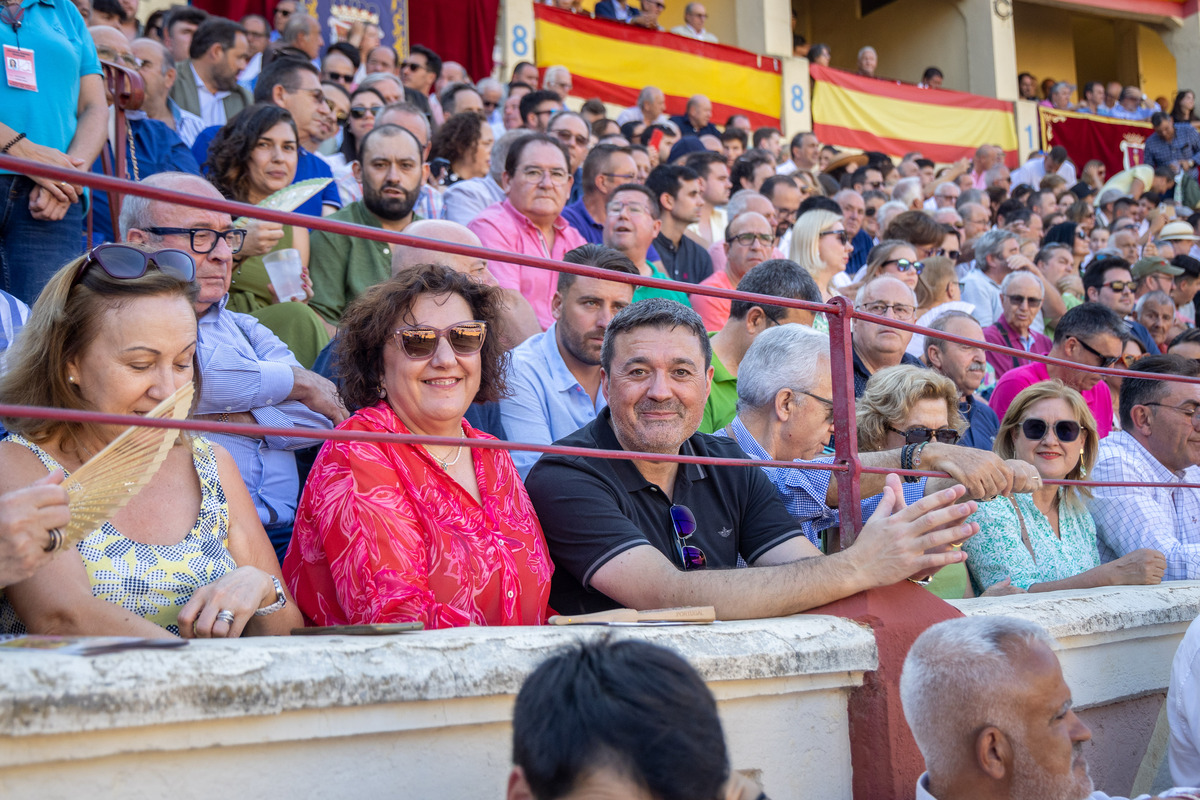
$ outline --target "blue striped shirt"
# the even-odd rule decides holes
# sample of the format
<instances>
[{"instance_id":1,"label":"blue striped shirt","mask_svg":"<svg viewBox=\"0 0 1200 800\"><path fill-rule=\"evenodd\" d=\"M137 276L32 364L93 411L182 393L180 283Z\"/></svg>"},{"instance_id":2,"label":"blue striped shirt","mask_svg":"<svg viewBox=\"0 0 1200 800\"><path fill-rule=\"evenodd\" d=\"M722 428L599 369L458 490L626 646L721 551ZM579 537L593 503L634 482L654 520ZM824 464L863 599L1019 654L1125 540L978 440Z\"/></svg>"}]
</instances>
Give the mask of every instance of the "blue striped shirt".
<instances>
[{"instance_id":1,"label":"blue striped shirt","mask_svg":"<svg viewBox=\"0 0 1200 800\"><path fill-rule=\"evenodd\" d=\"M18 332L28 319L30 310L22 301L0 289L0 375L5 371L7 351L12 344ZM6 434L4 427L0 424L0 437Z\"/></svg>"},{"instance_id":2,"label":"blue striped shirt","mask_svg":"<svg viewBox=\"0 0 1200 800\"><path fill-rule=\"evenodd\" d=\"M301 365L282 341L252 316L225 310L227 296L200 315L197 353L201 372L201 392L195 411L196 415L250 412L258 425L321 430L333 429L332 421L297 401L287 399L294 385L294 369ZM269 436L262 439L222 434L210 434L211 440L223 446L233 456L264 526L294 521L300 487L294 451L320 443L313 439Z\"/></svg>"}]
</instances>

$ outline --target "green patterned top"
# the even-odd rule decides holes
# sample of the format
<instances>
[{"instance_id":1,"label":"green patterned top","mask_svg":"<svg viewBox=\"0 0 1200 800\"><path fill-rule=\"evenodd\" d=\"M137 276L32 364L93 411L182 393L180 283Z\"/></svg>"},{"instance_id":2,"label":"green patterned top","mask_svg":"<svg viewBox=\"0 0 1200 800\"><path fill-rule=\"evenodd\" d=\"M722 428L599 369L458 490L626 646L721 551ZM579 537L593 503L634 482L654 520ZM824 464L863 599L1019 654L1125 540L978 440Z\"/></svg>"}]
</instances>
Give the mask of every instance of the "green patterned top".
<instances>
[{"instance_id":1,"label":"green patterned top","mask_svg":"<svg viewBox=\"0 0 1200 800\"><path fill-rule=\"evenodd\" d=\"M178 635L177 618L180 610L199 587L216 581L238 568L228 549L229 514L225 495L219 477L217 461L211 445L203 436L192 438L193 461L201 486L201 506L195 525L179 543L172 545L149 545L126 538L110 522L95 531L77 545L91 583L93 595L120 606ZM6 599L0 595L0 633L24 633L25 629ZM49 471L62 468L51 456L35 444L18 435L10 435L9 440L29 448Z\"/></svg>"},{"instance_id":2,"label":"green patterned top","mask_svg":"<svg viewBox=\"0 0 1200 800\"><path fill-rule=\"evenodd\" d=\"M1014 495L1025 523L1036 560L1022 542L1020 521L1010 500L1004 497L981 503L969 520L980 524L980 531L963 545L963 549L968 555L967 562L977 594L1008 576L1012 586L1027 589L1033 584L1066 579L1100 566L1095 522L1086 509L1074 511L1061 504L1059 510L1059 525L1061 537L1055 535L1046 516L1034 505L1031 493Z\"/></svg>"}]
</instances>

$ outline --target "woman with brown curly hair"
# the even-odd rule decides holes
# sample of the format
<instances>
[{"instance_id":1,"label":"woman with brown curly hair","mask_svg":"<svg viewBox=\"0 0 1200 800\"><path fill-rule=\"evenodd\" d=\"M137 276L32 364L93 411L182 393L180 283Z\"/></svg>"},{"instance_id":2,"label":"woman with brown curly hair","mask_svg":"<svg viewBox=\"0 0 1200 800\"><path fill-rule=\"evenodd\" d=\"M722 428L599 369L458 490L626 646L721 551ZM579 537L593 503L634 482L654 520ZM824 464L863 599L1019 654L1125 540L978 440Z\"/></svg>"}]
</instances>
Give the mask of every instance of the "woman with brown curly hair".
<instances>
[{"instance_id":1,"label":"woman with brown curly hair","mask_svg":"<svg viewBox=\"0 0 1200 800\"><path fill-rule=\"evenodd\" d=\"M308 276L309 238L307 229L260 220L252 220L246 225L247 237L240 251L234 255L234 268L226 309L251 314L282 339L306 368L311 367L323 347L328 343L331 332L307 303L312 296L311 281ZM210 180L229 199L256 204L293 182L298 161L299 145L296 124L288 110L263 102L244 109L221 129L212 141L206 166ZM280 303L263 262L264 255L291 248L299 252L306 298L299 302Z\"/></svg>"},{"instance_id":2,"label":"woman with brown curly hair","mask_svg":"<svg viewBox=\"0 0 1200 800\"><path fill-rule=\"evenodd\" d=\"M441 158L449 162L449 172L442 183L445 187L460 181L488 175L494 136L491 126L482 114L471 110L450 116L439 128L432 141L431 159Z\"/></svg>"},{"instance_id":3,"label":"woman with brown curly hair","mask_svg":"<svg viewBox=\"0 0 1200 800\"><path fill-rule=\"evenodd\" d=\"M494 329L500 312L500 293L446 267L432 264L413 267L360 295L345 311L336 344L343 399L357 412L339 430L438 436L460 440L457 445L439 446L330 441L324 445L309 476L298 511L291 547L284 561L284 574L307 620L317 626L420 621L429 629L479 624L543 624L553 568L535 512L509 455L503 450L470 448L464 440L494 438L471 427L462 417L472 401L493 402L503 394L507 355Z\"/></svg>"}]
</instances>

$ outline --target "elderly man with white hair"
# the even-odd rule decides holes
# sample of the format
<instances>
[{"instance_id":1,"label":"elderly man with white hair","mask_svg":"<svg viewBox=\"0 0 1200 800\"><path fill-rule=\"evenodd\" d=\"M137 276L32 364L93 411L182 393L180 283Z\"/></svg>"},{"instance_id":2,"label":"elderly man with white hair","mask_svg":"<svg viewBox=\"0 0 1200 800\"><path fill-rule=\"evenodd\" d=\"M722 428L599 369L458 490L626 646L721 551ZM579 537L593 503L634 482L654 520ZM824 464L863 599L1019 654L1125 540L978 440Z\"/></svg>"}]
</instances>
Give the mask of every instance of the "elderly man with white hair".
<instances>
[{"instance_id":1,"label":"elderly man with white hair","mask_svg":"<svg viewBox=\"0 0 1200 800\"><path fill-rule=\"evenodd\" d=\"M927 766L916 787L917 800L1120 800L1094 789L1082 748L1092 733L1072 710L1072 695L1054 651L1055 643L1040 625L1021 619L991 615L952 619L934 625L919 636L906 657L899 685L904 714ZM1195 798L1197 789L1172 788L1159 798Z\"/></svg>"},{"instance_id":2,"label":"elderly man with white hair","mask_svg":"<svg viewBox=\"0 0 1200 800\"><path fill-rule=\"evenodd\" d=\"M564 102L574 86L571 74L565 66L555 65L547 68L543 76L542 89L553 92Z\"/></svg>"},{"instance_id":3,"label":"elderly man with white hair","mask_svg":"<svg viewBox=\"0 0 1200 800\"><path fill-rule=\"evenodd\" d=\"M1047 355L1053 346L1051 340L1042 333L1036 325L1044 294L1042 283L1033 273L1022 271L1008 273L1001 283L999 296L1003 314L983 331L987 342L1036 354ZM987 362L992 365L997 380L1008 371L1031 362L1025 358L988 350Z\"/></svg>"},{"instance_id":4,"label":"elderly man with white hair","mask_svg":"<svg viewBox=\"0 0 1200 800\"><path fill-rule=\"evenodd\" d=\"M919 177L914 176L900 179L894 186L892 192L892 200L903 203L906 210L914 210L919 211L923 210L924 200L921 181Z\"/></svg>"},{"instance_id":5,"label":"elderly man with white hair","mask_svg":"<svg viewBox=\"0 0 1200 800\"><path fill-rule=\"evenodd\" d=\"M665 95L662 90L654 86L646 86L640 91L636 105L628 108L621 112L616 121L620 126L630 122L639 121L647 125L663 123L669 121L669 117L665 114Z\"/></svg>"},{"instance_id":6,"label":"elderly man with white hair","mask_svg":"<svg viewBox=\"0 0 1200 800\"><path fill-rule=\"evenodd\" d=\"M957 205L962 191L960 187L954 182L945 181L938 184L935 189L932 197L925 202L925 210L932 212L944 208L954 209Z\"/></svg>"},{"instance_id":7,"label":"elderly man with white hair","mask_svg":"<svg viewBox=\"0 0 1200 800\"><path fill-rule=\"evenodd\" d=\"M833 432L832 391L828 336L804 325L788 324L768 328L756 336L739 363L737 381L737 416L722 432L735 439L750 458L829 465L837 459L820 455ZM981 498L1010 487L1019 492L1032 477L1031 469L1004 461L990 452L931 441L921 451L922 468L948 472L951 477L902 484L906 504L959 482L966 485L968 498ZM788 511L801 523L805 537L820 547L820 531L838 524L838 494L832 471L819 468L763 468ZM864 472L860 479L863 519L869 518L879 503L885 476ZM902 449L859 453L864 466L900 469Z\"/></svg>"}]
</instances>

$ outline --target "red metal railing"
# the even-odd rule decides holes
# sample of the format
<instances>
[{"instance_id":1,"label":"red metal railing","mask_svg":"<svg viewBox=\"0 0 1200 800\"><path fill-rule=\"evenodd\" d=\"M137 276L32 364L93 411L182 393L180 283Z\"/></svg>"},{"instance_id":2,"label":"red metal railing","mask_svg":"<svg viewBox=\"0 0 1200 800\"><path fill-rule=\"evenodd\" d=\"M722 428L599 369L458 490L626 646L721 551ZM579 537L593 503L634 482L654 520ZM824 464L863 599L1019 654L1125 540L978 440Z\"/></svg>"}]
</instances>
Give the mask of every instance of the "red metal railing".
<instances>
[{"instance_id":1,"label":"red metal railing","mask_svg":"<svg viewBox=\"0 0 1200 800\"><path fill-rule=\"evenodd\" d=\"M1077 369L1077 363L979 341L855 310L849 299L840 296L825 304L646 277L508 252L436 241L330 219L265 209L229 200L201 197L86 172L70 170L0 155L0 169L75 183L106 191L135 195L170 203L309 228L331 233L562 272L611 281L717 297L752 301L825 313L829 323L835 430L835 463L828 465L788 462L639 453L488 440L470 440L470 447L542 452L609 458L758 467L821 469L834 472L838 484L840 529L830 532L828 548L831 552L852 544L861 524L859 479L862 473L882 474L893 473L931 477L947 477L939 472L864 467L858 457L851 333L852 320L858 319L1044 363ZM204 432L346 441L350 440L445 446L461 444L459 438L343 431L319 431L190 420L149 420L142 417L0 404L0 416L60 419L82 422L173 428ZM1135 483L1046 480L1047 485L1172 487L1200 489L1200 484ZM1119 369L1091 367L1087 370L1098 374L1145 378L1145 374ZM1200 379L1174 375L1153 375L1153 379L1200 384Z\"/></svg>"}]
</instances>

